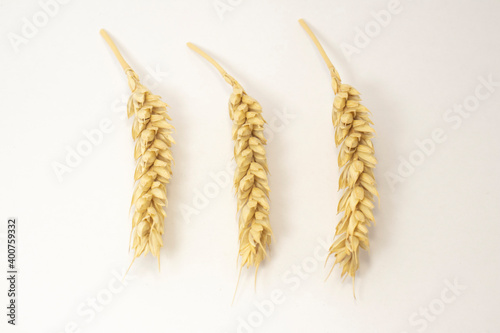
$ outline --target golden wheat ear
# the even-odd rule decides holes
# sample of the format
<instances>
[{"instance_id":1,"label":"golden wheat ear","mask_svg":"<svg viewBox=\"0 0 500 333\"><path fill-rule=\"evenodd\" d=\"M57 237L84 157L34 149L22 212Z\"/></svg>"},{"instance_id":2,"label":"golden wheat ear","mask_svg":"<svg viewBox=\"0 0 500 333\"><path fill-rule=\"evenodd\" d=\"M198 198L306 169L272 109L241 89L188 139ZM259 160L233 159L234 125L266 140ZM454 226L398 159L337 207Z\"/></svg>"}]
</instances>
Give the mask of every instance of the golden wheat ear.
<instances>
[{"instance_id":1,"label":"golden wheat ear","mask_svg":"<svg viewBox=\"0 0 500 333\"><path fill-rule=\"evenodd\" d=\"M339 181L339 188L344 190L338 205L338 213L344 213L336 229L336 238L329 250L329 258L332 254L336 257L332 267L339 263L342 267L341 277L349 275L354 279L359 266L359 246L367 251L369 247L368 230L371 222L376 222L373 213L374 203L374 196L378 196L373 171L377 162L374 153L374 148L371 140L375 132L371 125L373 124L369 117L369 110L361 104L360 93L349 85L341 83L340 77L317 38L302 18L298 23L303 27L315 44L328 67L332 78L332 87L335 94L332 119L335 130L335 142L337 146L341 145L338 160L338 166L342 169Z\"/></svg>"},{"instance_id":2,"label":"golden wheat ear","mask_svg":"<svg viewBox=\"0 0 500 333\"><path fill-rule=\"evenodd\" d=\"M237 196L237 210L239 214L239 256L241 256L240 273L243 266L254 266L256 275L260 264L267 255L266 250L271 244L272 232L269 220L269 201L268 170L265 147L266 141L264 134L264 127L265 121L262 115L262 109L259 103L247 94L240 84L223 69L218 63L192 43L187 43L188 47L198 53L213 65L233 88L229 101L229 111L230 117L233 122L232 135L234 142L234 157L237 165L234 175L234 185Z\"/></svg>"},{"instance_id":3,"label":"golden wheat ear","mask_svg":"<svg viewBox=\"0 0 500 333\"><path fill-rule=\"evenodd\" d=\"M133 261L142 254L146 255L150 251L158 260L158 266L160 269L160 249L163 245L162 236L164 232L164 220L166 216L165 209L167 205L166 185L171 180L173 159L170 147L175 143L171 135L175 128L166 120L172 120L167 113L167 104L161 100L161 97L153 94L144 86L140 82L138 76L126 62L105 30L101 30L100 33L116 56L127 76L129 86L132 92L127 105L127 113L129 118L135 116L132 128L132 136L135 141L134 157L137 161L134 179L137 183L135 187L130 206L134 206L134 211L132 222L131 238L134 255Z\"/></svg>"}]
</instances>

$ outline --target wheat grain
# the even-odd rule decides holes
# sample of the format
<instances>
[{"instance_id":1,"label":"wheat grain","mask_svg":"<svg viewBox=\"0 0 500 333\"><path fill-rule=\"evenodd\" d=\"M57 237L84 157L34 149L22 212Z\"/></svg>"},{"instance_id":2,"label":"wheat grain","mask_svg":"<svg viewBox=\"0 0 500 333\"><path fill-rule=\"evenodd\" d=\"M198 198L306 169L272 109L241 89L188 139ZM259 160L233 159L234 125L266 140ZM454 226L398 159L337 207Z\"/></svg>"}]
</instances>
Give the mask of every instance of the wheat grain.
<instances>
[{"instance_id":1,"label":"wheat grain","mask_svg":"<svg viewBox=\"0 0 500 333\"><path fill-rule=\"evenodd\" d=\"M272 232L269 220L269 189L267 176L268 172L265 147L266 141L264 134L264 127L265 121L262 115L262 109L259 103L247 94L240 84L223 69L219 64L193 44L187 43L189 47L206 59L217 68L225 80L232 86L233 90L229 100L229 111L230 117L233 122L232 135L234 142L234 156L237 164L234 176L234 185L237 196L237 210L239 214L239 254L241 258L240 273L243 266L255 266L256 275L260 264L266 256L266 250L271 244Z\"/></svg>"},{"instance_id":2,"label":"wheat grain","mask_svg":"<svg viewBox=\"0 0 500 333\"><path fill-rule=\"evenodd\" d=\"M129 86L132 92L127 105L127 113L129 118L135 116L132 128L132 136L135 142L134 158L138 161L133 179L137 182L132 198L131 205L135 207L132 222L131 238L134 251L133 261L142 254L146 255L150 251L158 260L160 266L160 249L163 245L162 236L164 232L164 220L166 216L165 209L167 204L166 185L171 179L173 159L170 147L175 143L171 135L174 128L167 120L172 120L167 113L167 104L162 101L160 97L151 93L145 86L140 83L138 76L126 62L109 36L105 31L101 30L101 34L111 48L126 73Z\"/></svg>"},{"instance_id":3,"label":"wheat grain","mask_svg":"<svg viewBox=\"0 0 500 333\"><path fill-rule=\"evenodd\" d=\"M373 171L377 161L374 155L374 148L371 140L375 132L371 126L373 124L368 115L368 109L361 104L360 93L350 85L342 84L339 74L329 59L318 40L302 18L299 22L314 42L328 67L332 78L332 85L335 95L333 106L332 119L335 130L335 142L337 146L341 145L338 160L338 165L342 170L339 180L339 189L345 189L338 205L338 213L344 213L336 228L336 238L329 250L329 258L332 254L336 257L332 268L339 263L342 267L341 277L348 275L354 279L359 266L359 246L365 250L369 248L368 227L375 219L372 211L374 207L374 196L378 196Z\"/></svg>"}]
</instances>

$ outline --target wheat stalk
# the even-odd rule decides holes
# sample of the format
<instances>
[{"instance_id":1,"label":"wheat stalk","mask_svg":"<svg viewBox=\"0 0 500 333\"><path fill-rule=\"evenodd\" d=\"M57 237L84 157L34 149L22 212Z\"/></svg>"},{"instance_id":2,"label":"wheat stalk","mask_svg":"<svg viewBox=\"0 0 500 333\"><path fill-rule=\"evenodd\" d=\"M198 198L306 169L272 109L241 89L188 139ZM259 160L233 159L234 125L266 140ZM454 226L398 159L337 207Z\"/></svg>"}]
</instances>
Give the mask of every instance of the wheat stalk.
<instances>
[{"instance_id":1,"label":"wheat stalk","mask_svg":"<svg viewBox=\"0 0 500 333\"><path fill-rule=\"evenodd\" d=\"M232 77L215 61L192 43L187 43L189 47L214 65L226 81L232 86L233 90L229 100L229 111L230 117L233 122L232 135L234 142L234 156L237 164L234 176L234 185L237 197L237 210L239 214L239 254L241 258L240 273L243 266L255 266L255 277L262 261L266 256L266 249L270 246L272 234L269 218L269 189L267 176L268 171L265 148L266 140L263 133L265 121L262 115L262 109L259 103L247 94L240 84Z\"/></svg>"},{"instance_id":2,"label":"wheat stalk","mask_svg":"<svg viewBox=\"0 0 500 333\"><path fill-rule=\"evenodd\" d=\"M163 245L162 236L164 232L164 220L166 216L165 209L167 204L166 185L171 179L173 159L170 148L175 143L171 135L174 127L166 121L171 119L167 113L167 104L162 101L160 97L151 93L145 86L140 83L138 76L126 62L109 36L105 31L101 30L101 34L110 47L120 63L127 76L129 86L132 92L127 105L127 111L128 117L134 116L132 131L132 136L135 142L134 158L138 161L133 179L137 182L131 201L131 207L135 206L132 221L131 239L134 252L134 257L131 264L142 254L146 255L150 251L158 260L158 266L160 266L160 249Z\"/></svg>"},{"instance_id":3,"label":"wheat stalk","mask_svg":"<svg viewBox=\"0 0 500 333\"><path fill-rule=\"evenodd\" d=\"M339 74L329 59L318 40L302 18L299 22L314 42L329 69L332 79L332 87L335 94L332 119L335 130L335 142L337 146L341 145L338 160L338 165L342 170L339 180L339 189L345 189L338 205L338 213L344 213L336 228L336 238L329 250L328 259L332 254L336 257L332 268L339 263L342 267L341 277L348 275L355 279L355 274L359 267L359 247L369 250L368 227L375 219L372 211L374 207L374 196L378 196L373 171L377 161L374 155L374 148L371 140L375 132L371 126L372 122L368 116L369 112L367 108L361 104L360 93L350 85L342 84Z\"/></svg>"}]
</instances>

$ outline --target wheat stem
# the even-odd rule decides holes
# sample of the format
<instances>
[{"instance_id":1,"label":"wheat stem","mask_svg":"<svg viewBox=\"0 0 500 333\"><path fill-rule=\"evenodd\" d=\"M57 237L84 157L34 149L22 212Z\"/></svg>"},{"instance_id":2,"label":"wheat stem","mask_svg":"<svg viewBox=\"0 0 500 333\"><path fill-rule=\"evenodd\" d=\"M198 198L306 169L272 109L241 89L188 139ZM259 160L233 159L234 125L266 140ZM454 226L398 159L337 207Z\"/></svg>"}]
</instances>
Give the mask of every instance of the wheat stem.
<instances>
[{"instance_id":1,"label":"wheat stem","mask_svg":"<svg viewBox=\"0 0 500 333\"><path fill-rule=\"evenodd\" d=\"M327 55L324 49L319 41L315 35L303 19L300 19L299 22L306 32L310 37L316 46L321 55L325 62L329 70L332 77L336 81L337 85L337 89L335 89L335 93L337 93L338 86L340 86L341 82L340 76L339 75L333 64Z\"/></svg>"},{"instance_id":2,"label":"wheat stem","mask_svg":"<svg viewBox=\"0 0 500 333\"><path fill-rule=\"evenodd\" d=\"M125 72L128 70L132 69L125 60L119 51L117 47L111 38L104 29L101 29L100 32L101 35L107 43L115 55L119 62Z\"/></svg>"},{"instance_id":3,"label":"wheat stem","mask_svg":"<svg viewBox=\"0 0 500 333\"><path fill-rule=\"evenodd\" d=\"M221 65L216 62L213 58L203 51L198 47L192 43L188 42L187 45L188 47L200 55L212 64L229 84L234 85L236 81L225 71Z\"/></svg>"},{"instance_id":4,"label":"wheat stem","mask_svg":"<svg viewBox=\"0 0 500 333\"><path fill-rule=\"evenodd\" d=\"M198 47L192 43L188 42L187 45L189 48L196 52L212 64L221 74L223 76L227 75L227 73L223 68L222 66L218 64L215 60L203 51Z\"/></svg>"}]
</instances>

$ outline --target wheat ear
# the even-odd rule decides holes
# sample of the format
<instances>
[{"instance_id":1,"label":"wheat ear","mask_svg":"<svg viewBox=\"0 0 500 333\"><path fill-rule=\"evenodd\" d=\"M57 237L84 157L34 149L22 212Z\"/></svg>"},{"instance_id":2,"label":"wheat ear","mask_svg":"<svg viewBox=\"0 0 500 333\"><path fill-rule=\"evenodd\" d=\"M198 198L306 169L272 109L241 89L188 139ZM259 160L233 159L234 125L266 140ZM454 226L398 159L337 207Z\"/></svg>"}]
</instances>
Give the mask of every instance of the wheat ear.
<instances>
[{"instance_id":1,"label":"wheat ear","mask_svg":"<svg viewBox=\"0 0 500 333\"><path fill-rule=\"evenodd\" d=\"M240 84L232 77L215 61L192 43L187 43L189 47L214 65L226 81L232 86L233 90L229 100L229 115L233 122L232 135L234 142L234 156L237 165L234 176L234 185L237 196L237 209L239 213L239 240L240 244L239 253L241 260L240 273L243 266L255 266L256 276L260 264L266 256L266 250L271 244L272 232L269 220L269 189L267 176L268 172L265 147L266 140L263 134L265 121L262 115L262 109L259 103L247 94Z\"/></svg>"},{"instance_id":2,"label":"wheat ear","mask_svg":"<svg viewBox=\"0 0 500 333\"><path fill-rule=\"evenodd\" d=\"M131 206L135 206L132 221L131 239L134 252L134 260L142 254L146 255L150 251L158 260L158 265L160 268L160 249L163 245L162 236L164 232L164 220L166 216L165 209L167 204L166 185L171 179L173 159L170 147L175 143L171 135L174 128L167 120L172 120L167 113L167 104L163 102L159 96L153 94L144 86L140 82L138 76L126 62L105 30L100 30L101 34L110 47L120 63L127 76L129 86L132 92L127 105L127 111L128 117L134 116L132 131L132 136L135 141L134 157L137 161L134 179L137 183L132 197Z\"/></svg>"},{"instance_id":3,"label":"wheat ear","mask_svg":"<svg viewBox=\"0 0 500 333\"><path fill-rule=\"evenodd\" d=\"M329 250L329 257L333 254L336 258L333 267L339 263L342 267L342 277L348 275L355 279L355 274L359 267L359 247L369 250L368 227L371 222L376 222L372 211L374 207L374 196L378 196L373 171L377 161L374 155L374 148L371 140L375 132L371 126L372 122L368 117L369 112L367 108L361 104L360 92L346 84L342 84L339 74L329 59L318 40L302 18L299 22L314 42L328 67L332 78L332 87L335 94L332 119L335 130L335 142L337 147L341 145L338 160L338 165L342 170L339 180L339 189L345 189L338 205L338 213L344 213L336 228L336 239Z\"/></svg>"}]
</instances>

